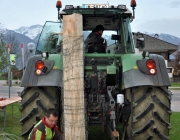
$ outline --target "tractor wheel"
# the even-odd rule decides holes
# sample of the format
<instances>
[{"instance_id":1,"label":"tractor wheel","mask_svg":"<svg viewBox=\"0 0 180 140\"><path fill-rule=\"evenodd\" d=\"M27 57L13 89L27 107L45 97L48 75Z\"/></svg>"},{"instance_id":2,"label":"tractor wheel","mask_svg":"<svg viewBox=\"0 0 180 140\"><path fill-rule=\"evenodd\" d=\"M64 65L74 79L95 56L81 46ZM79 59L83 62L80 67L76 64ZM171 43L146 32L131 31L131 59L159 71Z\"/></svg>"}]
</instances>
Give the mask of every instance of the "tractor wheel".
<instances>
[{"instance_id":1,"label":"tractor wheel","mask_svg":"<svg viewBox=\"0 0 180 140\"><path fill-rule=\"evenodd\" d=\"M170 105L170 96L168 93L167 87L160 87L146 86L142 86L140 87L136 87L129 89L126 90L125 96L131 103L131 114L129 118L128 125L126 129L127 136L126 140L130 139L133 140L149 140L153 139L158 140L169 140L169 129L171 128L170 119L171 112Z\"/></svg>"},{"instance_id":2,"label":"tractor wheel","mask_svg":"<svg viewBox=\"0 0 180 140\"><path fill-rule=\"evenodd\" d=\"M56 87L30 87L32 88L28 88L24 89L22 93L21 92L22 101L20 109L21 113L21 117L20 123L22 126L22 137L24 137L26 139L36 123L41 120L41 118L45 116L45 113L47 109L51 108L55 108L59 113L60 116L61 114L61 102L60 98L61 92L60 88Z\"/></svg>"}]
</instances>

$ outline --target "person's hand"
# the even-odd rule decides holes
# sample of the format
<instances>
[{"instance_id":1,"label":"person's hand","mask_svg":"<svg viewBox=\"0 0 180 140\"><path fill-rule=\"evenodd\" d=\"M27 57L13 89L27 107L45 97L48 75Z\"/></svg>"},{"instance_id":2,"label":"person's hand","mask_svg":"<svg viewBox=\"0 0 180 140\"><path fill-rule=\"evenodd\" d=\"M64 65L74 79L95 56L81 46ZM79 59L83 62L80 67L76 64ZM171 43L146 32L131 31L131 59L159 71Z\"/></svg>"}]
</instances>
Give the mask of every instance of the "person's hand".
<instances>
[{"instance_id":1,"label":"person's hand","mask_svg":"<svg viewBox=\"0 0 180 140\"><path fill-rule=\"evenodd\" d=\"M103 45L107 45L107 43L106 39L104 39L103 44Z\"/></svg>"},{"instance_id":2,"label":"person's hand","mask_svg":"<svg viewBox=\"0 0 180 140\"><path fill-rule=\"evenodd\" d=\"M103 44L106 49L107 47L107 42L105 38Z\"/></svg>"}]
</instances>

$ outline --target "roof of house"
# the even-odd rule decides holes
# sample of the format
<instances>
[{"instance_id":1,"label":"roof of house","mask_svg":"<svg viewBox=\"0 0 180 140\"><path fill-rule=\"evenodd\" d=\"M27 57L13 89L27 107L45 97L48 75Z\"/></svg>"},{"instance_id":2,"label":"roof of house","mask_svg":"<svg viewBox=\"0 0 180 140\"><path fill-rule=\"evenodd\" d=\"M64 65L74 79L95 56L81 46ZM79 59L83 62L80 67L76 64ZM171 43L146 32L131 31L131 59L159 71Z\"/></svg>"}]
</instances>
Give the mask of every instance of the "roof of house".
<instances>
[{"instance_id":1,"label":"roof of house","mask_svg":"<svg viewBox=\"0 0 180 140\"><path fill-rule=\"evenodd\" d=\"M136 39L139 37L144 37L145 42L145 46L142 50L141 48L140 51L157 52L163 52L172 51L176 51L178 48L178 46L165 41L159 39L142 33L137 32L139 33L133 33L134 40L135 46L136 44Z\"/></svg>"}]
</instances>

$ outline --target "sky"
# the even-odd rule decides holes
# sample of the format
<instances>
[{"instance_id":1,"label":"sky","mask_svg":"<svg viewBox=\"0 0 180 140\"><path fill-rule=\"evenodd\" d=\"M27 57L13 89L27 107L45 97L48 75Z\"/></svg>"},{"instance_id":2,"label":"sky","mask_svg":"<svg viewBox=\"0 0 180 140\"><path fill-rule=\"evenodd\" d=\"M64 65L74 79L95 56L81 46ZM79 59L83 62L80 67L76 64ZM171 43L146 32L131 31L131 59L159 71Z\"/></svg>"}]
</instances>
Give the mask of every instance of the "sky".
<instances>
[{"instance_id":1,"label":"sky","mask_svg":"<svg viewBox=\"0 0 180 140\"><path fill-rule=\"evenodd\" d=\"M135 32L139 31L140 32L158 33L163 33L172 35L180 38L180 0L136 0L137 6L135 9L135 18L131 24L132 31ZM30 27L28 26L39 24L44 26L45 21L57 21L57 17L56 0L0 0L0 28L5 28L13 30L23 26ZM111 5L115 5L122 4L126 5L132 12L132 8L130 6L130 0L98 0L98 3L97 0L61 0L63 6L61 7L63 8L67 5L76 5L74 6L85 4L90 4L109 3Z\"/></svg>"}]
</instances>

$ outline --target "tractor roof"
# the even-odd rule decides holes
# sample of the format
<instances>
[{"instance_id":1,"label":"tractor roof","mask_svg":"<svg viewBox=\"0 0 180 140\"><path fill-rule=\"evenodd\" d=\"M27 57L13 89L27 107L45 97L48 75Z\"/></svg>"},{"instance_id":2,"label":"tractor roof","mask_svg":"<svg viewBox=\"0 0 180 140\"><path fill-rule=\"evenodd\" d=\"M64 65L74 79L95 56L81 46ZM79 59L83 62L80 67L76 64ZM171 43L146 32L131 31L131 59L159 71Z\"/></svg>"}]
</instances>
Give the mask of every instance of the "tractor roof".
<instances>
[{"instance_id":1,"label":"tractor roof","mask_svg":"<svg viewBox=\"0 0 180 140\"><path fill-rule=\"evenodd\" d=\"M88 5L84 4L81 6L66 5L65 7L61 12L60 14L62 18L62 15L67 15L75 13L82 14L83 16L90 17L113 17L117 15L117 14L121 14L125 15L124 14L130 17L132 16L132 14L130 10L126 7L126 5L110 6L103 4L106 6L103 6L100 4L89 5L91 4Z\"/></svg>"},{"instance_id":2,"label":"tractor roof","mask_svg":"<svg viewBox=\"0 0 180 140\"><path fill-rule=\"evenodd\" d=\"M116 6L108 6L106 3L106 7L108 7L109 8L105 8L105 6L99 5L93 5L88 6L84 4L82 6L78 6L74 7L73 5L66 5L64 9L63 9L60 14L62 19L63 17L63 15L70 15L74 13L77 13L82 15L83 17L83 30L90 30L94 29L95 26L100 24L104 26L105 30L117 30L119 26L118 27L119 20L116 19L118 19L118 15L123 15L131 18L132 14L125 5L119 5L115 7Z\"/></svg>"}]
</instances>

